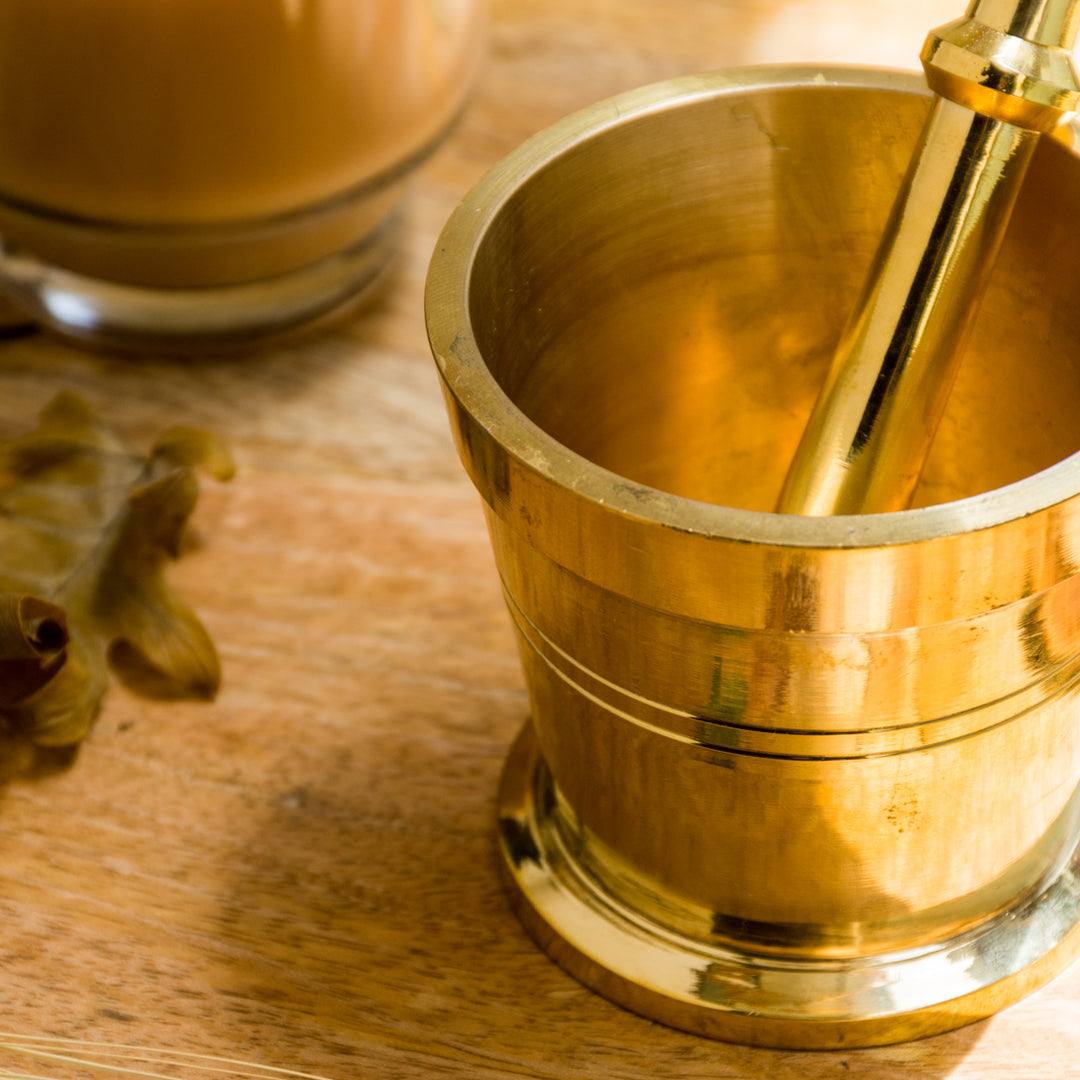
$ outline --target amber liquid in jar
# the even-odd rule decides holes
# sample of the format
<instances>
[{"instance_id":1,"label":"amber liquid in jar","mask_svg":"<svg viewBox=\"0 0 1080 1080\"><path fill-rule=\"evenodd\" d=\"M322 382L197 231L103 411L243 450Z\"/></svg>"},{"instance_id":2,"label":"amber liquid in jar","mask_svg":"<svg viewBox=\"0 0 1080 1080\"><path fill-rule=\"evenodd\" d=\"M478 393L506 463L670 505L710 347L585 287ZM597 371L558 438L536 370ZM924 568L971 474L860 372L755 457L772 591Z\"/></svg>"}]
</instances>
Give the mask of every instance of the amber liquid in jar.
<instances>
[{"instance_id":1,"label":"amber liquid in jar","mask_svg":"<svg viewBox=\"0 0 1080 1080\"><path fill-rule=\"evenodd\" d=\"M450 124L461 106L478 50L478 5L470 0L0 0L0 232L6 241L81 274L147 286L203 286L254 280L311 263L374 227L398 199L397 181Z\"/></svg>"}]
</instances>

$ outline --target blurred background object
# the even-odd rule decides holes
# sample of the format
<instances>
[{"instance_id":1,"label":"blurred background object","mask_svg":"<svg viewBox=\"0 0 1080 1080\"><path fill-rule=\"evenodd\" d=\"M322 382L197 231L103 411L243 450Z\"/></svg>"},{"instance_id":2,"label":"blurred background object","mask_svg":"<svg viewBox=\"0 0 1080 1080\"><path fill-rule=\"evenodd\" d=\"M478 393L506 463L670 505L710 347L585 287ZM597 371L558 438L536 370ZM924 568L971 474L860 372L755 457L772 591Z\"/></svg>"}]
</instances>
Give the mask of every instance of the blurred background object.
<instances>
[{"instance_id":1,"label":"blurred background object","mask_svg":"<svg viewBox=\"0 0 1080 1080\"><path fill-rule=\"evenodd\" d=\"M73 337L120 345L171 347L236 344L308 323L355 298L384 272L400 240L400 206L404 181L443 138L462 107L480 51L481 0L285 0L275 3L222 4L215 0L171 0L150 6L108 0L92 5L54 0L5 0L0 5L0 286L33 317Z\"/></svg>"}]
</instances>

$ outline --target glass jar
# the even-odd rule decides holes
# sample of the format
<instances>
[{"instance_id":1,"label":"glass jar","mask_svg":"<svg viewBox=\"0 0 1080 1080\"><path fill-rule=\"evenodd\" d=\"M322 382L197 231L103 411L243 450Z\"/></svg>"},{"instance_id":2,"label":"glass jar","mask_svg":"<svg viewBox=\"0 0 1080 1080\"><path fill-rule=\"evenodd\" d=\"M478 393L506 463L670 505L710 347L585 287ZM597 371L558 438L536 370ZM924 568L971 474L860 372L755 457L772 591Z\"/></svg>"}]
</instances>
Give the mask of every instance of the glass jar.
<instances>
[{"instance_id":1,"label":"glass jar","mask_svg":"<svg viewBox=\"0 0 1080 1080\"><path fill-rule=\"evenodd\" d=\"M445 135L461 108L479 53L481 0L83 0L0 0L0 288L32 317L70 336L105 343L179 349L244 342L307 324L350 302L382 275L395 249L405 179Z\"/></svg>"}]
</instances>

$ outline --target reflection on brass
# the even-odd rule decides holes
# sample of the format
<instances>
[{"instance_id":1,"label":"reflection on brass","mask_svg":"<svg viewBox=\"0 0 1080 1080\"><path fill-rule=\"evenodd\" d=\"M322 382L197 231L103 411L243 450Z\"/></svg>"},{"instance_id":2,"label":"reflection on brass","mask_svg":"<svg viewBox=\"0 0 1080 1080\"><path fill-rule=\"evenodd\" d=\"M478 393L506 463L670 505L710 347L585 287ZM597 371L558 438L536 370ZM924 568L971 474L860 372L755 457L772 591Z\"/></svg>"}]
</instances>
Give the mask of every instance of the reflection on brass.
<instances>
[{"instance_id":1,"label":"reflection on brass","mask_svg":"<svg viewBox=\"0 0 1080 1080\"><path fill-rule=\"evenodd\" d=\"M931 33L922 54L929 84L940 96L932 109L861 296L848 323L778 501L778 511L819 515L892 511L907 508L945 406L972 320L989 277L1040 132L1052 131L1080 98L1068 51L1075 35L1076 0L974 0L966 17Z\"/></svg>"},{"instance_id":2,"label":"reflection on brass","mask_svg":"<svg viewBox=\"0 0 1080 1080\"><path fill-rule=\"evenodd\" d=\"M919 79L869 69L760 68L673 80L597 105L533 139L492 171L450 219L433 260L426 299L429 331L461 457L485 504L496 558L523 660L533 719L508 760L499 803L501 845L518 910L535 938L577 978L635 1011L710 1036L781 1046L850 1046L912 1038L988 1015L1046 980L1080 948L1080 884L1071 865L1080 821L1080 426L1080 317L1073 296L1080 271L1080 161L1057 139L1037 145L911 510L854 517L808 517L771 512L932 102Z\"/></svg>"}]
</instances>

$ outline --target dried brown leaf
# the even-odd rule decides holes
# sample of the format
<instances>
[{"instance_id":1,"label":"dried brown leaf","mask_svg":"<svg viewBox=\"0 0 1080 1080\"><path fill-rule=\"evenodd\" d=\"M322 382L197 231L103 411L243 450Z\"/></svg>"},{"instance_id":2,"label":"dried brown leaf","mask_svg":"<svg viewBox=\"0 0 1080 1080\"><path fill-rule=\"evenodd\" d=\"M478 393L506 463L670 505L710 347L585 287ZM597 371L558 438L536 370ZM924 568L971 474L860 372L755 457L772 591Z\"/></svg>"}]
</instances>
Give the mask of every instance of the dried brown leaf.
<instances>
[{"instance_id":1,"label":"dried brown leaf","mask_svg":"<svg viewBox=\"0 0 1080 1080\"><path fill-rule=\"evenodd\" d=\"M0 446L0 535L0 718L12 732L39 746L70 746L82 740L90 729L108 684L107 658L137 687L167 696L213 697L221 681L216 649L201 623L164 581L163 565L179 554L182 535L199 493L193 469L202 467L221 480L232 476L232 461L219 439L194 429L173 428L160 439L147 459L132 455L76 394L62 393L42 412L38 430Z\"/></svg>"}]
</instances>

